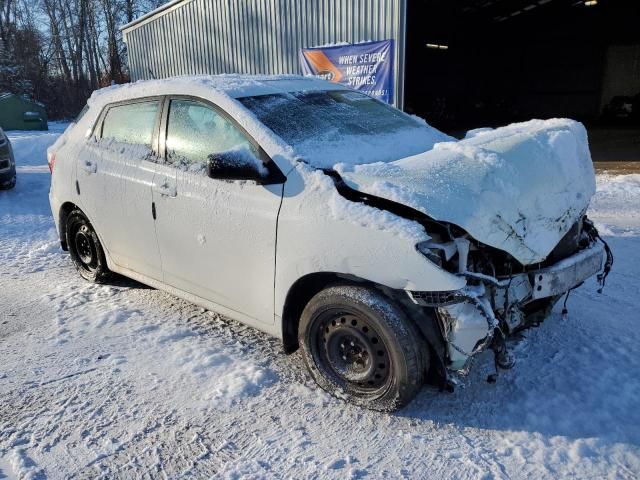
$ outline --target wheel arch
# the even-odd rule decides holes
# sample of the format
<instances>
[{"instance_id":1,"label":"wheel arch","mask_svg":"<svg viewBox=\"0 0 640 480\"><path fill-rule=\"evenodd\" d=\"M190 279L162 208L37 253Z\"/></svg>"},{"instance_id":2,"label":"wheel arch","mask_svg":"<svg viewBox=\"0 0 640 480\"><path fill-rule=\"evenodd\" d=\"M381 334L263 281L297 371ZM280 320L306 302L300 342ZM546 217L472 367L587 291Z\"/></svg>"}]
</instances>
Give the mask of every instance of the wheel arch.
<instances>
[{"instance_id":1,"label":"wheel arch","mask_svg":"<svg viewBox=\"0 0 640 480\"><path fill-rule=\"evenodd\" d=\"M299 348L298 331L300 318L305 307L314 296L321 291L331 286L340 285L349 285L368 286L379 290L399 307L415 325L432 348L441 343L441 339L437 335L438 331L433 323L435 317L424 311L423 307L413 305L408 296L402 294L402 292L363 278L352 275L334 272L317 272L308 274L300 278L291 286L286 295L282 313L282 336L285 353L293 353ZM433 348L437 351L441 351L441 348Z\"/></svg>"},{"instance_id":2,"label":"wheel arch","mask_svg":"<svg viewBox=\"0 0 640 480\"><path fill-rule=\"evenodd\" d=\"M59 224L59 234L61 247L64 251L68 251L68 246L66 240L66 236L67 220L68 216L72 211L77 209L82 211L77 205L71 202L66 202L61 205L58 216Z\"/></svg>"},{"instance_id":3,"label":"wheel arch","mask_svg":"<svg viewBox=\"0 0 640 480\"><path fill-rule=\"evenodd\" d=\"M321 291L330 286L341 284L345 284L368 285L378 287L375 283L368 280L351 275L342 274L335 272L315 272L300 277L289 289L286 296L282 312L282 335L284 350L287 355L294 352L299 348L298 335L298 331L300 318L305 307L314 296Z\"/></svg>"}]
</instances>

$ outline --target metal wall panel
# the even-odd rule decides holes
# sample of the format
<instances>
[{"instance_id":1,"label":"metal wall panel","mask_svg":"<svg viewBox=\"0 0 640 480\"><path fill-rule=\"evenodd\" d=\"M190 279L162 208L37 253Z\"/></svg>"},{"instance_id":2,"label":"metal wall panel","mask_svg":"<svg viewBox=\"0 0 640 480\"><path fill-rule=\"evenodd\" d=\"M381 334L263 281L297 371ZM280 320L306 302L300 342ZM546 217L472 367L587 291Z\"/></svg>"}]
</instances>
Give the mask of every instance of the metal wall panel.
<instances>
[{"instance_id":1,"label":"metal wall panel","mask_svg":"<svg viewBox=\"0 0 640 480\"><path fill-rule=\"evenodd\" d=\"M300 73L298 56L300 48L342 42L354 43L371 40L395 39L395 66L396 104L402 106L404 75L404 60L406 21L406 0L184 0L171 2L157 11L123 27L123 33L128 47L129 69L133 80L205 73L255 73L269 74Z\"/></svg>"}]
</instances>

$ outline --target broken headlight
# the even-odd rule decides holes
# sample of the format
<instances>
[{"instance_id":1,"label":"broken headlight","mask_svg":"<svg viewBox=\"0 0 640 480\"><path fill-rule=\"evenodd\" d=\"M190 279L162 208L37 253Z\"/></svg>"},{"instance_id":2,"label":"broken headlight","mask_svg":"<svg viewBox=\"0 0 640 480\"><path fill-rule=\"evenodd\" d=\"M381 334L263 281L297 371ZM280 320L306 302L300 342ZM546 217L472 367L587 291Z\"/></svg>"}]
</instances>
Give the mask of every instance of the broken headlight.
<instances>
[{"instance_id":1,"label":"broken headlight","mask_svg":"<svg viewBox=\"0 0 640 480\"><path fill-rule=\"evenodd\" d=\"M447 264L458 251L455 241L445 242L439 242L432 239L427 241L421 242L416 245L416 249L431 261L440 267L445 268Z\"/></svg>"},{"instance_id":2,"label":"broken headlight","mask_svg":"<svg viewBox=\"0 0 640 480\"><path fill-rule=\"evenodd\" d=\"M432 241L419 242L421 243L416 244L416 249L422 254L429 260L434 263L440 267L443 265L443 261L442 250L434 246L435 245Z\"/></svg>"}]
</instances>

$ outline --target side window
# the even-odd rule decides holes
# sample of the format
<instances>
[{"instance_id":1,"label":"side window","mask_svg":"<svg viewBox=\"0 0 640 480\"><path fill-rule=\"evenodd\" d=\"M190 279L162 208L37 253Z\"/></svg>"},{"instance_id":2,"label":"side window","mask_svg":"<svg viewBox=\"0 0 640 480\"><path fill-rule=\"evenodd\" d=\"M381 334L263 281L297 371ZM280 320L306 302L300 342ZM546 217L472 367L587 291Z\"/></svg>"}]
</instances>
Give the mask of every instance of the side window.
<instances>
[{"instance_id":1,"label":"side window","mask_svg":"<svg viewBox=\"0 0 640 480\"><path fill-rule=\"evenodd\" d=\"M111 107L108 111L104 119L102 129L102 139L112 139L120 143L126 143L136 145L143 145L151 148L153 136L159 104L159 101L149 101Z\"/></svg>"},{"instance_id":2,"label":"side window","mask_svg":"<svg viewBox=\"0 0 640 480\"><path fill-rule=\"evenodd\" d=\"M186 100L171 100L168 119L166 143L167 153L167 162L179 168L195 171L201 171L205 168L209 155L236 149L247 149L253 156L257 157L257 151L251 143L240 130L209 106L196 101Z\"/></svg>"}]
</instances>

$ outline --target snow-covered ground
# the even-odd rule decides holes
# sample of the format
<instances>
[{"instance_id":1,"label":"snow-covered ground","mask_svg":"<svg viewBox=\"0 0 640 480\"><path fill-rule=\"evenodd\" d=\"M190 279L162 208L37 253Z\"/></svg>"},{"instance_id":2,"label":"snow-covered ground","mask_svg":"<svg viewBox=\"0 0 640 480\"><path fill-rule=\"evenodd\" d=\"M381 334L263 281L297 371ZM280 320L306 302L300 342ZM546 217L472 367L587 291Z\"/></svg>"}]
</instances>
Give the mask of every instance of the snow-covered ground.
<instances>
[{"instance_id":1,"label":"snow-covered ground","mask_svg":"<svg viewBox=\"0 0 640 480\"><path fill-rule=\"evenodd\" d=\"M598 190L590 212L614 250L617 262L602 296L592 281L571 295L567 319L556 313L539 328L528 331L515 348L519 362L512 371L502 373L495 386L484 382L493 361L488 353L479 358L464 386L451 395L426 388L409 408L392 415L369 412L334 399L319 391L304 371L298 355L284 356L278 341L164 293L124 279L105 286L93 286L82 281L57 243L47 199L49 175L44 151L65 126L55 123L49 133L9 133L17 155L18 183L14 191L0 192L0 478L180 478L189 476L223 478L639 478L640 467L640 175L597 176Z\"/></svg>"}]
</instances>

